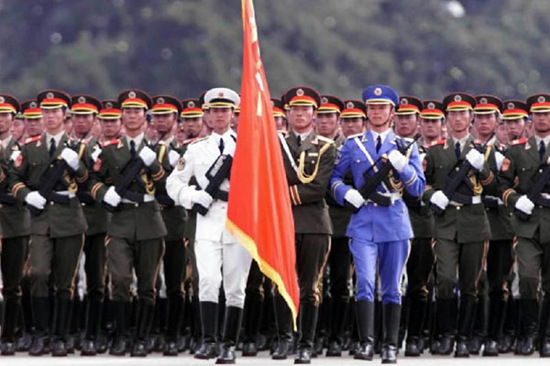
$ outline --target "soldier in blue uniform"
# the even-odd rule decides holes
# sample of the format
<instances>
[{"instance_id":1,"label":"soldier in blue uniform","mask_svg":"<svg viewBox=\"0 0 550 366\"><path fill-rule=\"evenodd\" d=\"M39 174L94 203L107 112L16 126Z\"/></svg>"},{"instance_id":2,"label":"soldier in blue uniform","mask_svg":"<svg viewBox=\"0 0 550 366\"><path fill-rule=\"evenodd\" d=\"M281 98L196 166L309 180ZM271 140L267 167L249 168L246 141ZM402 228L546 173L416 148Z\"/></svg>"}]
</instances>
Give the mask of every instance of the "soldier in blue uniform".
<instances>
[{"instance_id":1,"label":"soldier in blue uniform","mask_svg":"<svg viewBox=\"0 0 550 366\"><path fill-rule=\"evenodd\" d=\"M375 279L377 263L380 277L383 306L383 336L382 363L396 363L398 330L401 310L400 282L409 251L409 241L413 235L406 205L402 199L402 193L404 189L413 196L421 196L425 187L425 180L416 145L409 146L403 153L397 147L406 147L410 144L409 140L396 137L390 127L399 98L397 92L385 85L375 85L364 89L363 98L366 104L370 130L363 134L350 136L340 150L339 161L335 167L331 181L332 194L340 205L353 205L358 211L352 216L346 235L351 238L350 249L356 266L357 286L357 317L361 347L353 358L358 359L371 360L373 356L373 340ZM391 164L391 170L367 198L359 191L387 164ZM348 169L352 170L354 186L347 185L342 181Z\"/></svg>"}]
</instances>

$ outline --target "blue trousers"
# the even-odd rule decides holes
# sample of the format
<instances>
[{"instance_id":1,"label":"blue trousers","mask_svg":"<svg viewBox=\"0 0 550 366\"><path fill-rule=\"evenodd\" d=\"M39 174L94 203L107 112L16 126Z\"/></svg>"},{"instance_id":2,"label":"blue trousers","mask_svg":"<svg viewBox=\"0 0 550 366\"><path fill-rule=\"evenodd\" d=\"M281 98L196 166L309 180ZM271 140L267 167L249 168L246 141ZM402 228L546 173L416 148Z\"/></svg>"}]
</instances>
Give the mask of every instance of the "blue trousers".
<instances>
[{"instance_id":1,"label":"blue trousers","mask_svg":"<svg viewBox=\"0 0 550 366\"><path fill-rule=\"evenodd\" d=\"M357 282L357 300L362 300L374 303L376 287L375 285L377 265L378 264L383 304L401 304L401 291L400 286L404 268L408 257L410 246L409 240L376 243L356 238L352 238L350 245L350 250L354 259Z\"/></svg>"}]
</instances>

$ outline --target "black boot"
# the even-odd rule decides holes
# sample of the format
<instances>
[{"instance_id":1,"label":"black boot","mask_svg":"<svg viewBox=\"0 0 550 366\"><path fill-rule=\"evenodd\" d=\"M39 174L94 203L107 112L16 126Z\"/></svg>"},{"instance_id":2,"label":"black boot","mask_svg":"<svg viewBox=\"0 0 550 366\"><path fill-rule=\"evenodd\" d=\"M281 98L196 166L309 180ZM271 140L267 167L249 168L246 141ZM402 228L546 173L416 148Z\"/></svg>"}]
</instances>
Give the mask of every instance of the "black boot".
<instances>
[{"instance_id":1,"label":"black boot","mask_svg":"<svg viewBox=\"0 0 550 366\"><path fill-rule=\"evenodd\" d=\"M469 341L472 331L473 324L475 319L477 301L473 299L461 299L459 311L458 334L457 346L455 352L454 357L461 358L465 358L469 357L470 352L468 348Z\"/></svg>"},{"instance_id":2,"label":"black boot","mask_svg":"<svg viewBox=\"0 0 550 366\"><path fill-rule=\"evenodd\" d=\"M237 307L227 306L225 311L223 331L222 350L220 355L215 364L234 364L236 360L235 348L238 342L239 334L242 322L243 313L243 309Z\"/></svg>"},{"instance_id":3,"label":"black boot","mask_svg":"<svg viewBox=\"0 0 550 366\"><path fill-rule=\"evenodd\" d=\"M355 305L356 307L356 322L359 335L360 347L356 351L353 358L361 360L372 360L374 353L374 303L362 300L358 300Z\"/></svg>"},{"instance_id":4,"label":"black boot","mask_svg":"<svg viewBox=\"0 0 550 366\"><path fill-rule=\"evenodd\" d=\"M110 355L119 356L123 356L126 354L128 343L129 317L130 314L128 313L129 307L130 302L116 301L112 301L111 304L112 309L116 326L116 335L111 346L109 353Z\"/></svg>"},{"instance_id":5,"label":"black boot","mask_svg":"<svg viewBox=\"0 0 550 366\"><path fill-rule=\"evenodd\" d=\"M501 339L503 326L506 314L506 308L507 304L506 300L503 300L501 294L495 294L490 297L489 304L489 319L487 339L484 344L483 356L490 357L494 357L499 355L498 340Z\"/></svg>"},{"instance_id":6,"label":"black boot","mask_svg":"<svg viewBox=\"0 0 550 366\"><path fill-rule=\"evenodd\" d=\"M278 342L272 355L272 359L277 360L285 360L292 352L293 343L292 326L292 317L290 309L283 298L278 294L276 294L273 299L275 314L277 328Z\"/></svg>"},{"instance_id":7,"label":"black boot","mask_svg":"<svg viewBox=\"0 0 550 366\"><path fill-rule=\"evenodd\" d=\"M81 345L81 356L96 356L97 354L96 342L98 338L101 324L101 314L103 305L103 301L99 299L88 299L87 309L86 313L85 332L85 338Z\"/></svg>"},{"instance_id":8,"label":"black boot","mask_svg":"<svg viewBox=\"0 0 550 366\"><path fill-rule=\"evenodd\" d=\"M391 304L383 304L383 341L381 355L382 364L391 363L397 363L397 347L399 332L399 327L401 312L401 304Z\"/></svg>"},{"instance_id":9,"label":"black boot","mask_svg":"<svg viewBox=\"0 0 550 366\"><path fill-rule=\"evenodd\" d=\"M35 326L35 332L33 336L33 340L29 351L29 355L34 356L40 356L49 352L49 340L50 318L51 309L50 304L50 297L31 297L31 304Z\"/></svg>"},{"instance_id":10,"label":"black boot","mask_svg":"<svg viewBox=\"0 0 550 366\"><path fill-rule=\"evenodd\" d=\"M168 314L167 327L166 338L167 342L163 351L164 356L177 356L179 352L178 347L178 340L182 323L184 316L184 299L180 296L170 296L168 299Z\"/></svg>"},{"instance_id":11,"label":"black boot","mask_svg":"<svg viewBox=\"0 0 550 366\"><path fill-rule=\"evenodd\" d=\"M450 355L454 348L455 336L453 323L456 323L453 310L455 303L455 299L437 299L436 311L437 325L439 333L439 344L433 353L437 355Z\"/></svg>"},{"instance_id":12,"label":"black boot","mask_svg":"<svg viewBox=\"0 0 550 366\"><path fill-rule=\"evenodd\" d=\"M153 320L155 307L153 303L141 300L139 302L139 315L137 324L136 335L132 348L131 357L146 357L148 352L147 349L146 344L152 324Z\"/></svg>"},{"instance_id":13,"label":"black boot","mask_svg":"<svg viewBox=\"0 0 550 366\"><path fill-rule=\"evenodd\" d=\"M540 357L546 358L550 356L550 294L546 293L544 297L542 308L540 326L539 335L540 333L540 342L539 351Z\"/></svg>"},{"instance_id":14,"label":"black boot","mask_svg":"<svg viewBox=\"0 0 550 366\"><path fill-rule=\"evenodd\" d=\"M57 357L66 357L68 353L66 346L67 336L71 312L70 311L70 304L71 300L63 298L59 298L55 297L54 324L54 341L53 346L51 350L52 356Z\"/></svg>"},{"instance_id":15,"label":"black boot","mask_svg":"<svg viewBox=\"0 0 550 366\"><path fill-rule=\"evenodd\" d=\"M256 343L258 336L262 318L263 300L260 296L247 295L244 308L244 322L243 326L244 334L242 355L246 357L249 356L257 356L258 350Z\"/></svg>"},{"instance_id":16,"label":"black boot","mask_svg":"<svg viewBox=\"0 0 550 366\"><path fill-rule=\"evenodd\" d=\"M537 299L520 299L520 305L522 336L518 343L517 352L520 355L530 355L534 353L535 349L535 341L537 334L539 308Z\"/></svg>"},{"instance_id":17,"label":"black boot","mask_svg":"<svg viewBox=\"0 0 550 366\"><path fill-rule=\"evenodd\" d=\"M422 352L419 346L419 343L421 335L421 331L424 324L427 307L427 299L419 299L411 298L409 302L410 312L407 333L405 356L414 357L420 356Z\"/></svg>"},{"instance_id":18,"label":"black boot","mask_svg":"<svg viewBox=\"0 0 550 366\"><path fill-rule=\"evenodd\" d=\"M7 298L5 301L4 310L4 314L2 326L1 347L1 355L7 356L10 355L15 355L15 334L20 311L21 307L20 298Z\"/></svg>"},{"instance_id":19,"label":"black boot","mask_svg":"<svg viewBox=\"0 0 550 366\"><path fill-rule=\"evenodd\" d=\"M342 352L343 339L344 335L344 331L346 324L345 319L346 321L348 307L348 303L338 299L334 299L332 305L332 313L329 342L326 354L327 357L337 357L341 356Z\"/></svg>"},{"instance_id":20,"label":"black boot","mask_svg":"<svg viewBox=\"0 0 550 366\"><path fill-rule=\"evenodd\" d=\"M217 342L218 309L218 304L211 302L200 302L200 314L202 326L202 334L203 336L201 344L194 354L194 358L201 359L217 358L219 354L219 348Z\"/></svg>"},{"instance_id":21,"label":"black boot","mask_svg":"<svg viewBox=\"0 0 550 366\"><path fill-rule=\"evenodd\" d=\"M300 336L297 356L294 361L295 364L310 364L313 351L314 340L318 316L318 306L311 304L301 304L300 309L300 321L299 328Z\"/></svg>"}]
</instances>

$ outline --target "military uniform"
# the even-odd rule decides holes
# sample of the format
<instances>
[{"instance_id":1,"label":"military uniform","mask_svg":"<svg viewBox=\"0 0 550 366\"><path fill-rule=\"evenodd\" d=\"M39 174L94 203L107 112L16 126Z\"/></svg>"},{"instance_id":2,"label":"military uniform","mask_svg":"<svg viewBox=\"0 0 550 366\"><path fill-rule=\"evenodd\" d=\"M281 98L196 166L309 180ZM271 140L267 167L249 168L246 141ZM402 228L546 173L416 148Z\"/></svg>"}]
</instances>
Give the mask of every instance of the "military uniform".
<instances>
[{"instance_id":1,"label":"military uniform","mask_svg":"<svg viewBox=\"0 0 550 366\"><path fill-rule=\"evenodd\" d=\"M7 139L3 140L0 146L1 158L0 163L2 168L0 172L0 224L2 240L2 250L1 263L3 286L4 308L4 320L2 328L2 355L13 355L15 351L14 345L16 329L21 306L21 280L23 276L23 271L28 252L28 246L30 231L30 218L29 213L21 202L15 200L8 186L8 170L20 152L20 147L11 134ZM0 113L10 113L14 115L19 109L19 105L16 99L7 95L0 95Z\"/></svg>"},{"instance_id":2,"label":"military uniform","mask_svg":"<svg viewBox=\"0 0 550 366\"><path fill-rule=\"evenodd\" d=\"M536 134L528 139L523 138L511 142L510 146L500 169L499 178L499 192L505 205L520 214L512 216L512 221L518 240L515 250L518 262L522 333L522 337L517 348L517 353L526 355L533 353L538 320L540 320L540 342L539 351L542 357L550 357L550 258L548 246L550 242L550 232L548 224L550 213L547 196L550 191L546 183L534 203L527 195L532 187L547 168L550 151L548 147L548 137L541 138ZM537 94L528 98L527 103L529 110L532 114L550 112L550 94ZM538 295L539 279L540 277L544 297L540 319L538 319Z\"/></svg>"},{"instance_id":3,"label":"military uniform","mask_svg":"<svg viewBox=\"0 0 550 366\"><path fill-rule=\"evenodd\" d=\"M474 139L470 134L460 139L440 140L429 149L425 159L425 171L427 186L423 196L425 203L439 206L443 213L435 216L435 252L437 260L437 309L438 329L442 333L441 346L435 353L448 354L452 351L454 343L452 309L454 301L454 293L456 281L457 265L461 298L458 337L458 344L455 357L469 357L467 346L473 323L477 298L477 283L484 263L490 232L489 222L480 195L485 189L489 192L496 187L495 176L484 161L480 153L472 149ZM462 164L475 158L477 164L481 163L480 172L475 174L470 170L451 197L447 197L442 191ZM466 93L454 93L444 99L443 104L447 111L471 111L475 105L475 99ZM435 199L446 198L447 205L440 206L440 202ZM485 153L490 155L490 147Z\"/></svg>"},{"instance_id":4,"label":"military uniform","mask_svg":"<svg viewBox=\"0 0 550 366\"><path fill-rule=\"evenodd\" d=\"M47 133L42 137L32 138L22 149L21 153L15 161L10 174L10 185L14 196L19 200L35 207L39 214L31 218L30 272L32 281L31 290L36 329L36 335L33 346L29 352L33 355L41 355L45 350L44 346L50 322L49 315L50 278L52 278L55 291L54 328L52 333L55 342L51 353L56 356L67 356L65 345L68 325L70 304L74 291L74 281L83 243L83 235L88 227L79 201L76 195L78 183L84 183L88 178L88 171L83 162L79 161L77 153L67 147L69 140L62 130L54 136ZM38 95L37 99L43 109L56 109L69 107L70 97L64 93L57 91L44 91ZM57 178L48 197L43 197L40 191L41 187ZM58 177L51 177L58 165L67 163L67 166Z\"/></svg>"},{"instance_id":5,"label":"military uniform","mask_svg":"<svg viewBox=\"0 0 550 366\"><path fill-rule=\"evenodd\" d=\"M157 189L163 189L166 176L163 166L164 160L160 162L155 158L156 154L146 146L143 133L136 136L113 140L103 145L102 149L94 165L90 193L99 202L104 202L114 208L107 230L107 241L108 265L112 288L112 297L117 329L117 336L109 353L116 355L125 355L128 329L126 309L130 300L130 287L132 283L134 269L137 277L137 293L139 298L140 314L137 325L137 332L132 351L132 356L146 356L145 342L150 331L156 294L155 285L164 249L163 237L168 233L161 215L161 208L154 195ZM128 90L118 95L121 108L131 108L148 109L152 102L145 92ZM140 165L140 170L130 179L127 187L121 187L122 181L126 179L129 170ZM117 192L117 188L127 188L121 197Z\"/></svg>"}]
</instances>

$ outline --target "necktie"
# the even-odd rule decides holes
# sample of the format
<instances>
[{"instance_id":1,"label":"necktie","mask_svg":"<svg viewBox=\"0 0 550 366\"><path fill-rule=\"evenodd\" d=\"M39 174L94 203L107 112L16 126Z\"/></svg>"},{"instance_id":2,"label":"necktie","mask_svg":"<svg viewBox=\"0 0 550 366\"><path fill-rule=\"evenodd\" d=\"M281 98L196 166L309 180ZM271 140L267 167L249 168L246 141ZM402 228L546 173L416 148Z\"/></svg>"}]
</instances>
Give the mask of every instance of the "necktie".
<instances>
[{"instance_id":1,"label":"necktie","mask_svg":"<svg viewBox=\"0 0 550 366\"><path fill-rule=\"evenodd\" d=\"M302 140L301 142L301 136L299 135L297 135L297 142L298 146L302 146L301 145Z\"/></svg>"},{"instance_id":2,"label":"necktie","mask_svg":"<svg viewBox=\"0 0 550 366\"><path fill-rule=\"evenodd\" d=\"M51 158L55 153L56 149L56 143L54 138L52 137L50 140L50 143L49 154Z\"/></svg>"},{"instance_id":3,"label":"necktie","mask_svg":"<svg viewBox=\"0 0 550 366\"><path fill-rule=\"evenodd\" d=\"M455 155L457 159L458 160L459 160L461 153L461 149L460 142L456 142L455 147Z\"/></svg>"},{"instance_id":4,"label":"necktie","mask_svg":"<svg viewBox=\"0 0 550 366\"><path fill-rule=\"evenodd\" d=\"M377 154L381 148L381 138L379 135L377 138L376 149Z\"/></svg>"},{"instance_id":5,"label":"necktie","mask_svg":"<svg viewBox=\"0 0 550 366\"><path fill-rule=\"evenodd\" d=\"M539 155L541 160L542 160L546 152L546 148L545 144L543 140L541 140L539 146Z\"/></svg>"},{"instance_id":6,"label":"necktie","mask_svg":"<svg viewBox=\"0 0 550 366\"><path fill-rule=\"evenodd\" d=\"M223 154L224 148L224 139L222 138L220 138L219 146L220 154Z\"/></svg>"},{"instance_id":7,"label":"necktie","mask_svg":"<svg viewBox=\"0 0 550 366\"><path fill-rule=\"evenodd\" d=\"M134 140L131 140L130 143L130 152L132 157L135 157L136 153L135 144Z\"/></svg>"}]
</instances>

